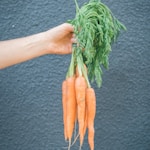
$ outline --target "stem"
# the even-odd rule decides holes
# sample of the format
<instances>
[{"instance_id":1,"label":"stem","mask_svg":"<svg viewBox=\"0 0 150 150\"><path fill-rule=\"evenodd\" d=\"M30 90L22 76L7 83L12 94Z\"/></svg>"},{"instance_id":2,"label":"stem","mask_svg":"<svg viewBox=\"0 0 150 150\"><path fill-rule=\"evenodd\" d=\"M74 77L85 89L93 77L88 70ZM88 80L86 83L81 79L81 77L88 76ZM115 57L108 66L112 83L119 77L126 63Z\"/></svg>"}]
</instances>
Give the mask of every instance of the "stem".
<instances>
[{"instance_id":1,"label":"stem","mask_svg":"<svg viewBox=\"0 0 150 150\"><path fill-rule=\"evenodd\" d=\"M75 53L74 47L73 49L72 56L71 57L71 61L67 74L66 78L71 77L74 75L74 65L75 57L74 59Z\"/></svg>"},{"instance_id":2,"label":"stem","mask_svg":"<svg viewBox=\"0 0 150 150\"><path fill-rule=\"evenodd\" d=\"M79 7L77 1L78 0L75 0L76 10L77 13L79 11Z\"/></svg>"},{"instance_id":3,"label":"stem","mask_svg":"<svg viewBox=\"0 0 150 150\"><path fill-rule=\"evenodd\" d=\"M79 73L79 76L82 76L81 66L80 57L79 55L77 58L77 61L78 65L77 65Z\"/></svg>"},{"instance_id":4,"label":"stem","mask_svg":"<svg viewBox=\"0 0 150 150\"><path fill-rule=\"evenodd\" d=\"M84 65L82 69L84 71L82 71L87 83L89 89L91 87L90 83L88 79L87 73L85 72Z\"/></svg>"},{"instance_id":5,"label":"stem","mask_svg":"<svg viewBox=\"0 0 150 150\"><path fill-rule=\"evenodd\" d=\"M81 53L77 56L77 62L78 66L79 70L78 68L79 72L79 75L83 75L87 83L89 89L91 87L90 83L88 79L88 77L86 71L84 67L83 59Z\"/></svg>"}]
</instances>

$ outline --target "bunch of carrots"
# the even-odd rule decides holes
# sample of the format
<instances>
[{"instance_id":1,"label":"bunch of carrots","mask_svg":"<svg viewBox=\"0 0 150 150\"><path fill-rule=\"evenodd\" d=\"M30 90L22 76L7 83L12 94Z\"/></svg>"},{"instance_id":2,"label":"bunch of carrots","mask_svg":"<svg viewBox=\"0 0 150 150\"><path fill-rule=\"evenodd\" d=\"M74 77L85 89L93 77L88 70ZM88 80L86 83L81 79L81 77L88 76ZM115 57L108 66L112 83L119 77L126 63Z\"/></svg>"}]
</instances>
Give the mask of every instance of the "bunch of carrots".
<instances>
[{"instance_id":1,"label":"bunch of carrots","mask_svg":"<svg viewBox=\"0 0 150 150\"><path fill-rule=\"evenodd\" d=\"M108 7L98 0L91 0L80 8L79 7L77 1L75 0L76 8L76 15L74 19L69 22L73 25L75 29L75 33L77 40L77 44L73 45L73 50L72 54L71 61L66 77L62 84L62 100L63 112L64 134L65 140L68 140L69 142L68 150L70 150L73 133L75 131L76 123L78 126L78 132L80 144L80 150L82 146L87 128L88 130L88 141L90 150L94 150L94 121L96 113L96 97L94 89L91 86L90 82L95 80L98 86L101 87L101 81L102 71L101 66L108 69L108 56L111 49L111 45L116 39L121 29L126 30L125 26L118 21L112 14L112 13Z\"/></svg>"},{"instance_id":2,"label":"bunch of carrots","mask_svg":"<svg viewBox=\"0 0 150 150\"><path fill-rule=\"evenodd\" d=\"M62 88L62 100L63 108L64 134L65 140L69 140L69 148L67 149L70 149L72 136L75 129L75 125L78 121L79 132L80 140L80 147L82 146L84 138L85 132L86 134L86 130L88 127L88 139L91 150L94 150L94 121L96 110L96 98L95 93L93 88L87 86L86 80L85 80L84 76L79 74L78 68L78 66L76 70L77 70L75 75L67 78L67 79L63 81Z\"/></svg>"},{"instance_id":3,"label":"bunch of carrots","mask_svg":"<svg viewBox=\"0 0 150 150\"><path fill-rule=\"evenodd\" d=\"M88 139L91 150L94 150L94 122L96 111L96 98L94 89L90 87L89 82L87 82L87 67L83 64L79 58L77 58L77 62L78 62L75 66L73 56L72 59L70 69L67 78L63 81L62 86L62 94L63 114L64 130L64 134L65 140L69 140L69 144L68 149L70 149L72 136L75 129L76 123L78 123L79 132L78 134L80 138L80 148L81 148L87 128L88 128ZM74 66L76 67L74 69L73 65Z\"/></svg>"}]
</instances>

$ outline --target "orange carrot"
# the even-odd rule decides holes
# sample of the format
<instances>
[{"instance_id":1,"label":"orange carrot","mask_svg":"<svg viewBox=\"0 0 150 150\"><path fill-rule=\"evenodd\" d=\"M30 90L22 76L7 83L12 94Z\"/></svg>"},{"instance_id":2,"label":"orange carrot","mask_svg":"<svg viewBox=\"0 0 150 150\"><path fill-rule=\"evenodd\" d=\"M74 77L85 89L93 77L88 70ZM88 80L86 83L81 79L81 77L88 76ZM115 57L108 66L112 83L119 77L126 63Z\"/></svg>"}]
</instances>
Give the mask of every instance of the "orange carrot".
<instances>
[{"instance_id":1,"label":"orange carrot","mask_svg":"<svg viewBox=\"0 0 150 150\"><path fill-rule=\"evenodd\" d=\"M85 135L87 127L87 120L88 118L87 113L87 109L86 100L85 102L85 106L86 104L85 109L85 113L84 126L83 132L84 134Z\"/></svg>"},{"instance_id":2,"label":"orange carrot","mask_svg":"<svg viewBox=\"0 0 150 150\"><path fill-rule=\"evenodd\" d=\"M69 141L69 145L71 145L71 140L73 132L75 122L76 112L76 103L75 88L75 77L70 77L68 78L67 79L67 134Z\"/></svg>"},{"instance_id":3,"label":"orange carrot","mask_svg":"<svg viewBox=\"0 0 150 150\"><path fill-rule=\"evenodd\" d=\"M84 127L85 111L85 98L86 86L87 88L86 82L84 78L85 77L80 76L76 78L75 83L76 98L77 102L78 119L79 128L80 142L80 147L82 146L84 137Z\"/></svg>"},{"instance_id":4,"label":"orange carrot","mask_svg":"<svg viewBox=\"0 0 150 150\"><path fill-rule=\"evenodd\" d=\"M66 141L68 137L67 136L67 125L66 127L67 124L66 123L67 119L66 121L67 117L67 82L65 79L62 84L62 101L63 115L64 131L64 137Z\"/></svg>"},{"instance_id":5,"label":"orange carrot","mask_svg":"<svg viewBox=\"0 0 150 150\"><path fill-rule=\"evenodd\" d=\"M86 91L86 95L87 107L88 123L88 142L91 150L94 150L94 131L95 133L94 128L94 121L96 113L96 98L95 93L93 88L88 88Z\"/></svg>"}]
</instances>

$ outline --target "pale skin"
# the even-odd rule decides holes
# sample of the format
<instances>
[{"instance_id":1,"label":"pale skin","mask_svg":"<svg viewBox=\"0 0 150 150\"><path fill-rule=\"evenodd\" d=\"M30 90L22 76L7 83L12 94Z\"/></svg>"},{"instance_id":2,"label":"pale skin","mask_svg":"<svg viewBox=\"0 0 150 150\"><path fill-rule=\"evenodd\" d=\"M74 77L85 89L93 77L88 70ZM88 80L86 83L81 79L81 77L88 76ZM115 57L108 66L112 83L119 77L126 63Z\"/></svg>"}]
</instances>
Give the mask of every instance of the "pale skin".
<instances>
[{"instance_id":1,"label":"pale skin","mask_svg":"<svg viewBox=\"0 0 150 150\"><path fill-rule=\"evenodd\" d=\"M0 69L3 69L10 66L27 61L28 60L44 55L49 54L57 54L61 55L66 54L70 54L72 51L72 44L75 43L75 40L73 32L74 31L73 26L67 23L64 23L47 31L36 34L29 36L21 38L11 40L3 41L0 42Z\"/></svg>"}]
</instances>

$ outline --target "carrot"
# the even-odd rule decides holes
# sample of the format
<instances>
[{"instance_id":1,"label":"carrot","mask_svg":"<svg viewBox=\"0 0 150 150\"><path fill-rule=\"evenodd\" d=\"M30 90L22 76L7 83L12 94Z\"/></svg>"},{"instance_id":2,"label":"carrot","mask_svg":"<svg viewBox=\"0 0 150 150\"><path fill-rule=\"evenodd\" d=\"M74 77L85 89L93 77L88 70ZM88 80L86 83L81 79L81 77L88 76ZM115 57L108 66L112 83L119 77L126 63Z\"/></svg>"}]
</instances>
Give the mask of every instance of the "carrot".
<instances>
[{"instance_id":1,"label":"carrot","mask_svg":"<svg viewBox=\"0 0 150 150\"><path fill-rule=\"evenodd\" d=\"M88 123L88 142L91 150L94 150L94 131L95 133L94 128L94 121L96 113L96 98L95 93L93 88L88 88L86 91L86 97L87 107Z\"/></svg>"},{"instance_id":2,"label":"carrot","mask_svg":"<svg viewBox=\"0 0 150 150\"><path fill-rule=\"evenodd\" d=\"M84 127L85 111L85 96L86 86L87 88L86 82L83 76L80 76L76 78L75 82L75 86L76 98L77 102L78 118L79 129L80 141L80 147L82 146L84 137Z\"/></svg>"},{"instance_id":3,"label":"carrot","mask_svg":"<svg viewBox=\"0 0 150 150\"><path fill-rule=\"evenodd\" d=\"M66 127L67 124L66 123L67 119L66 121L67 117L67 82L65 79L62 84L62 101L63 115L64 131L64 137L66 141L68 137L67 136L67 125Z\"/></svg>"},{"instance_id":4,"label":"carrot","mask_svg":"<svg viewBox=\"0 0 150 150\"><path fill-rule=\"evenodd\" d=\"M85 113L84 126L83 132L84 134L85 135L87 127L87 118L88 120L87 111L87 104L84 105L86 105L85 108ZM85 103L86 103L86 102L85 101Z\"/></svg>"},{"instance_id":5,"label":"carrot","mask_svg":"<svg viewBox=\"0 0 150 150\"><path fill-rule=\"evenodd\" d=\"M69 148L71 144L71 140L73 132L75 122L76 112L76 104L75 89L75 78L74 76L72 77L67 78L67 122L66 120L67 124L67 134L69 141Z\"/></svg>"},{"instance_id":6,"label":"carrot","mask_svg":"<svg viewBox=\"0 0 150 150\"><path fill-rule=\"evenodd\" d=\"M72 45L72 50L71 61L66 75L67 79L67 110L66 129L67 139L69 139L69 143L68 150L71 146L71 140L72 136L75 123L77 119L79 126L79 132L74 141L80 136L80 148L81 148L84 138L85 133L88 128L88 139L89 145L91 150L94 150L94 122L96 111L96 98L95 93L93 88L91 88L90 81L95 81L100 88L102 81L102 70L101 66L107 69L109 65L109 61L108 60L111 49L111 44L116 40L117 36L122 29L125 30L125 26L114 17L110 9L99 0L91 0L87 3L80 7L78 5L77 0L74 0L76 5L76 13L75 18L69 21L74 27L74 33L77 39L77 43Z\"/></svg>"},{"instance_id":7,"label":"carrot","mask_svg":"<svg viewBox=\"0 0 150 150\"><path fill-rule=\"evenodd\" d=\"M76 104L76 108L75 112L76 110L75 119L74 132L74 140L77 136L76 130L77 128L77 101Z\"/></svg>"}]
</instances>

